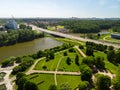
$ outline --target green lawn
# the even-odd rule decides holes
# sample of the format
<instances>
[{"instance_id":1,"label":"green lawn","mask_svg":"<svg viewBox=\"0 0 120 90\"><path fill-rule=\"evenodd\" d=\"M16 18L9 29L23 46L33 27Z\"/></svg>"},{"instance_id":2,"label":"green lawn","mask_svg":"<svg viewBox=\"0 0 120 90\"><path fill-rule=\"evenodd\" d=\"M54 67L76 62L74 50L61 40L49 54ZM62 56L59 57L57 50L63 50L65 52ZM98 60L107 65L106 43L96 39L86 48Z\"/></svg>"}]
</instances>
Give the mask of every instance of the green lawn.
<instances>
[{"instance_id":1,"label":"green lawn","mask_svg":"<svg viewBox=\"0 0 120 90\"><path fill-rule=\"evenodd\" d=\"M60 89L60 85L63 83L68 83L72 89L72 90L76 90L74 89L78 86L81 81L81 80L80 76L76 76L68 75L57 75L57 76L58 89Z\"/></svg>"},{"instance_id":2,"label":"green lawn","mask_svg":"<svg viewBox=\"0 0 120 90\"><path fill-rule=\"evenodd\" d=\"M85 42L80 41L76 40L74 40L66 38L56 38L56 40L66 43L66 42L69 43L73 44L74 45L85 45Z\"/></svg>"},{"instance_id":3,"label":"green lawn","mask_svg":"<svg viewBox=\"0 0 120 90\"><path fill-rule=\"evenodd\" d=\"M72 53L67 50L67 52L68 56L63 56L63 52L65 52L65 51L55 54L55 59L51 60L47 62L46 63L46 59L44 59L38 62L34 69L37 70L44 70L55 71L56 68L59 60L61 60L60 64L59 65L58 70L63 71L79 71L79 65L78 67L75 63L75 57L77 53L79 57L79 62L81 63L83 57L79 54L79 51L78 53L76 49L76 52L72 52ZM72 63L71 65L67 65L66 60L66 59L69 55L70 59L71 57ZM48 67L45 69L43 69L43 65L44 66Z\"/></svg>"},{"instance_id":4,"label":"green lawn","mask_svg":"<svg viewBox=\"0 0 120 90\"><path fill-rule=\"evenodd\" d=\"M98 52L94 52L95 57L96 56L100 56L104 57L105 61L104 59L106 69L110 71L112 73L117 74L118 68L118 67L107 60L107 56L104 52L96 51Z\"/></svg>"},{"instance_id":5,"label":"green lawn","mask_svg":"<svg viewBox=\"0 0 120 90\"><path fill-rule=\"evenodd\" d=\"M53 71L55 70L58 62L61 57L61 54L60 53L55 55L55 59L51 60L46 62L46 59L42 60L38 62L34 69L37 70L44 70L43 67L44 66L48 67L47 68L46 70Z\"/></svg>"},{"instance_id":6,"label":"green lawn","mask_svg":"<svg viewBox=\"0 0 120 90\"><path fill-rule=\"evenodd\" d=\"M75 71L79 71L79 65L78 67L75 63L75 58L76 54L77 54L79 53L73 53L67 52L68 54L68 56L66 56L63 57L59 66L58 70L63 71L73 71L71 72ZM69 55L69 57L70 57L72 61L71 65L68 65L66 62L66 60ZM82 57L83 56L79 55L79 62L81 62L82 58Z\"/></svg>"},{"instance_id":7,"label":"green lawn","mask_svg":"<svg viewBox=\"0 0 120 90\"><path fill-rule=\"evenodd\" d=\"M63 29L64 27L65 26L58 25L57 28Z\"/></svg>"},{"instance_id":8,"label":"green lawn","mask_svg":"<svg viewBox=\"0 0 120 90\"><path fill-rule=\"evenodd\" d=\"M26 76L31 80L29 81L35 82L38 86L39 90L48 90L50 85L53 84L54 84L54 75L50 74L32 74L34 75L30 75ZM31 78L35 76L38 76L34 78Z\"/></svg>"}]
</instances>

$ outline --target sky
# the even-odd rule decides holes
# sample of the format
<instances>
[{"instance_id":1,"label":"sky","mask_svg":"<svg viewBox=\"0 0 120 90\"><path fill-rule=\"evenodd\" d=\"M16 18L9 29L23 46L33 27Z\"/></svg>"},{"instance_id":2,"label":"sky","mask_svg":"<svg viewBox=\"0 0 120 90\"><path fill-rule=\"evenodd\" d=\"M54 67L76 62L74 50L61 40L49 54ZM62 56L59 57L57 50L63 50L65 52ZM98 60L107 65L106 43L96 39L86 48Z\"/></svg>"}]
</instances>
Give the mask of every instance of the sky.
<instances>
[{"instance_id":1,"label":"sky","mask_svg":"<svg viewBox=\"0 0 120 90\"><path fill-rule=\"evenodd\" d=\"M28 17L36 18L34 17L49 18L68 18L72 17L85 18L90 18L94 17L99 18L120 18L120 0L0 0L0 17L12 17L12 15L17 18L25 17L24 18Z\"/></svg>"}]
</instances>

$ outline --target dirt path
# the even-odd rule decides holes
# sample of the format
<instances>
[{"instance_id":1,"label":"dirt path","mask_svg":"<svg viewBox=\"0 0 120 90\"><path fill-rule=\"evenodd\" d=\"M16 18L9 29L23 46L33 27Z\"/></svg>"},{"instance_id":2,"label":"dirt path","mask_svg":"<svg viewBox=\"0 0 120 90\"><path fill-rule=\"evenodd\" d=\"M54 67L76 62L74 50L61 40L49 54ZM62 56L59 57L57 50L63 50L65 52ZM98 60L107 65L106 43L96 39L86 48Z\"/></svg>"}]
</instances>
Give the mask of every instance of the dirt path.
<instances>
[{"instance_id":1,"label":"dirt path","mask_svg":"<svg viewBox=\"0 0 120 90\"><path fill-rule=\"evenodd\" d=\"M80 50L78 46L75 46L75 47L83 57L86 57L86 55L82 52L81 48Z\"/></svg>"}]
</instances>

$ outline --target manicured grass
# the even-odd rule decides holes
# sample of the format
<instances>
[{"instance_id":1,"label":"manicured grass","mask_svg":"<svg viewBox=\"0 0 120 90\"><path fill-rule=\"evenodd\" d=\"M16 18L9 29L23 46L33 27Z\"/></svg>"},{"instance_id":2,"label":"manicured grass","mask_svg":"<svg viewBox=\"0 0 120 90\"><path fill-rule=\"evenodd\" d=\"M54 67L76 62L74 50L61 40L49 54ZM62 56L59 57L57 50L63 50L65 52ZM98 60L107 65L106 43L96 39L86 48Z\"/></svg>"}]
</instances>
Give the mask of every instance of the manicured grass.
<instances>
[{"instance_id":1,"label":"manicured grass","mask_svg":"<svg viewBox=\"0 0 120 90\"><path fill-rule=\"evenodd\" d=\"M29 78L29 80L35 83L38 85L39 90L48 90L49 89L49 87L51 84L54 84L54 75L51 74L33 74L33 75L26 76ZM32 78L32 77L37 76L38 77ZM31 79L30 79L31 78Z\"/></svg>"},{"instance_id":2,"label":"manicured grass","mask_svg":"<svg viewBox=\"0 0 120 90\"><path fill-rule=\"evenodd\" d=\"M79 65L78 67L75 63L75 57L77 53L79 57L79 63L83 62L82 61L82 57L83 58L75 48L76 52L70 52L67 50L66 50L62 52L55 54L55 59L51 60L47 62L46 63L46 59L44 59L38 62L34 69L37 70L45 70L49 71L47 70L51 71L55 71L56 68L59 60L61 60L60 64L59 65L58 70L63 71L79 71ZM67 65L66 60L66 58L69 56L70 57L72 61L71 65ZM66 51L67 51L67 54L69 55L65 56L62 54ZM48 67L45 69L43 69L43 65L44 66Z\"/></svg>"},{"instance_id":3,"label":"manicured grass","mask_svg":"<svg viewBox=\"0 0 120 90\"><path fill-rule=\"evenodd\" d=\"M67 52L68 55L63 57L59 66L58 70L63 71L73 71L71 72L75 71L79 71L79 65L78 67L75 63L75 58L76 54L79 54L77 53L71 52L73 53ZM66 60L68 56L69 56L72 62L71 65L68 65L66 62ZM79 62L81 62L82 57L79 55Z\"/></svg>"},{"instance_id":4,"label":"manicured grass","mask_svg":"<svg viewBox=\"0 0 120 90\"><path fill-rule=\"evenodd\" d=\"M76 76L68 75L57 75L57 76L58 89L60 90L60 85L63 83L68 83L72 89L70 90L75 90L75 89L79 84L81 81L81 80L80 76Z\"/></svg>"},{"instance_id":5,"label":"manicured grass","mask_svg":"<svg viewBox=\"0 0 120 90\"><path fill-rule=\"evenodd\" d=\"M65 26L58 25L57 28L63 29L64 27Z\"/></svg>"},{"instance_id":6,"label":"manicured grass","mask_svg":"<svg viewBox=\"0 0 120 90\"><path fill-rule=\"evenodd\" d=\"M97 57L95 56L100 56L104 57L105 61L104 59L105 64L105 68L111 72L111 73L116 74L117 74L118 70L118 67L107 60L107 56L104 52L96 51L98 52L94 52L94 56Z\"/></svg>"},{"instance_id":7,"label":"manicured grass","mask_svg":"<svg viewBox=\"0 0 120 90\"><path fill-rule=\"evenodd\" d=\"M56 40L63 42L67 43L65 42L73 44L74 45L85 45L85 42L80 41L76 40L74 40L66 38L56 38Z\"/></svg>"},{"instance_id":8,"label":"manicured grass","mask_svg":"<svg viewBox=\"0 0 120 90\"><path fill-rule=\"evenodd\" d=\"M55 31L56 27L55 29L55 26L51 27L53 26L49 27L46 29L53 31Z\"/></svg>"},{"instance_id":9,"label":"manicured grass","mask_svg":"<svg viewBox=\"0 0 120 90\"><path fill-rule=\"evenodd\" d=\"M46 59L44 59L38 62L34 69L37 70L44 70L43 68L43 66L45 66L47 67L45 70L53 71L55 70L58 62L61 57L61 54L60 53L55 55L55 59L51 60L46 62Z\"/></svg>"}]
</instances>

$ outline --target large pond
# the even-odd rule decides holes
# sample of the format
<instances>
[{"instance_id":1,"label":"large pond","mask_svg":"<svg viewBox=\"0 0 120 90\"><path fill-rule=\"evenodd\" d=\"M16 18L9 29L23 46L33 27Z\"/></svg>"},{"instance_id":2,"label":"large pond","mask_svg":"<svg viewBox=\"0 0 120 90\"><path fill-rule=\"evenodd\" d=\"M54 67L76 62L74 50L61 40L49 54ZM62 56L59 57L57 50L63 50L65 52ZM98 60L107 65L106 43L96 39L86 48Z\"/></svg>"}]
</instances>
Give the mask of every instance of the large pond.
<instances>
[{"instance_id":1,"label":"large pond","mask_svg":"<svg viewBox=\"0 0 120 90\"><path fill-rule=\"evenodd\" d=\"M37 52L39 50L43 50L51 48L57 46L62 45L62 43L57 41L52 38L46 37L47 38L43 38L37 39L33 41L21 43L15 45L3 47L0 48L0 62L6 58L7 58L11 56L19 56L31 54Z\"/></svg>"}]
</instances>

